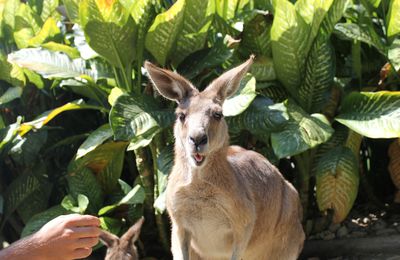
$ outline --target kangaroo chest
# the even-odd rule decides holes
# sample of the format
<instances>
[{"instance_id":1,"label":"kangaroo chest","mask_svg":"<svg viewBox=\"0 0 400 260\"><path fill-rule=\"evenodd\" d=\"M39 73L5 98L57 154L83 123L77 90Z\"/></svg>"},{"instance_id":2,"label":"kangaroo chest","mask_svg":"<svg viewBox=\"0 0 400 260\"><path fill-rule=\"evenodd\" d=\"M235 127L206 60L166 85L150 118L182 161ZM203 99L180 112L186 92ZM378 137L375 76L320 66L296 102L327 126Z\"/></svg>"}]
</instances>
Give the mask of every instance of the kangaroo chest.
<instances>
[{"instance_id":1,"label":"kangaroo chest","mask_svg":"<svg viewBox=\"0 0 400 260\"><path fill-rule=\"evenodd\" d=\"M207 185L193 185L177 188L170 192L169 196L171 200L167 205L169 212L178 225L186 230L190 236L192 246L200 252L207 252L209 257L225 258L229 257L232 251L233 241L232 229L228 216L235 213L229 211L227 196L211 186Z\"/></svg>"}]
</instances>

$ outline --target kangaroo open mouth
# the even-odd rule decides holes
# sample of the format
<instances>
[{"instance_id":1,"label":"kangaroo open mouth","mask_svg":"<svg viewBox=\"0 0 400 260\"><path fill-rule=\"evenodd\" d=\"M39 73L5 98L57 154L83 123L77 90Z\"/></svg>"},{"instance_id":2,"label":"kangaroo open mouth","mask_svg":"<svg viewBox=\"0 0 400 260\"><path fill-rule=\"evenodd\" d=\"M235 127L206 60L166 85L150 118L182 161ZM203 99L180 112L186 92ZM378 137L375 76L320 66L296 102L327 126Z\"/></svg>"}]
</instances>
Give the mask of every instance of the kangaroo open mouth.
<instances>
[{"instance_id":1,"label":"kangaroo open mouth","mask_svg":"<svg viewBox=\"0 0 400 260\"><path fill-rule=\"evenodd\" d=\"M194 153L196 154L193 154L193 157L197 165L199 165L203 162L205 157L202 155L198 153Z\"/></svg>"}]
</instances>

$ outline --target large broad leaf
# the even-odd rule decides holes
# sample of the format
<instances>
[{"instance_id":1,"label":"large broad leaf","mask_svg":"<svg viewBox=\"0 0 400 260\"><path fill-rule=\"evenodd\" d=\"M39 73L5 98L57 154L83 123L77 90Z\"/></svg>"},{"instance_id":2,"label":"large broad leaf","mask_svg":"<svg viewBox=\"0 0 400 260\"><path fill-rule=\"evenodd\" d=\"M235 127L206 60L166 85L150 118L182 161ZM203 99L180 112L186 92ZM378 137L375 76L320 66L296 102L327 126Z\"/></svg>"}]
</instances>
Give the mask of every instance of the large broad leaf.
<instances>
[{"instance_id":1,"label":"large broad leaf","mask_svg":"<svg viewBox=\"0 0 400 260\"><path fill-rule=\"evenodd\" d=\"M104 198L104 194L102 189L94 174L93 174L91 170L74 162L72 162L69 167L67 179L68 183L69 192L72 196L76 197L80 194L85 195L89 200L88 213L95 214L101 208Z\"/></svg>"},{"instance_id":2,"label":"large broad leaf","mask_svg":"<svg viewBox=\"0 0 400 260\"><path fill-rule=\"evenodd\" d=\"M30 172L26 172L22 174L11 183L7 188L4 194L4 202L5 206L3 224L18 207L20 207L23 202L35 193L44 188L43 184L44 180L41 176L46 173L44 167L34 167L34 173Z\"/></svg>"},{"instance_id":3,"label":"large broad leaf","mask_svg":"<svg viewBox=\"0 0 400 260\"><path fill-rule=\"evenodd\" d=\"M4 80L11 84L15 86L20 87L24 86L26 82L26 79L22 69L18 66L14 64L9 64L11 63L7 62L6 58L0 55L0 80Z\"/></svg>"},{"instance_id":4,"label":"large broad leaf","mask_svg":"<svg viewBox=\"0 0 400 260\"><path fill-rule=\"evenodd\" d=\"M248 74L242 80L239 88L237 92L226 100L223 105L223 112L224 116L235 116L241 113L246 110L248 106L249 106L256 96L256 82L255 78Z\"/></svg>"},{"instance_id":5,"label":"large broad leaf","mask_svg":"<svg viewBox=\"0 0 400 260\"><path fill-rule=\"evenodd\" d=\"M49 221L61 215L69 214L74 212L72 212L67 210L60 205L57 205L33 216L29 221L24 228L22 232L21 237L25 237L32 234L36 232Z\"/></svg>"},{"instance_id":6,"label":"large broad leaf","mask_svg":"<svg viewBox=\"0 0 400 260\"><path fill-rule=\"evenodd\" d=\"M272 49L275 71L278 78L292 95L296 97L297 88L301 83L304 73L304 66L308 51L308 36L310 32L310 27L304 20L302 16L298 13L293 5L287 0L277 1L275 8L275 15L271 31Z\"/></svg>"},{"instance_id":7,"label":"large broad leaf","mask_svg":"<svg viewBox=\"0 0 400 260\"><path fill-rule=\"evenodd\" d=\"M329 96L331 85L332 87L334 76L334 54L331 46L328 41L322 42L316 41L311 50L308 58L306 64L305 78L298 91L298 99L304 110L310 113L318 112L326 102Z\"/></svg>"},{"instance_id":8,"label":"large broad leaf","mask_svg":"<svg viewBox=\"0 0 400 260\"><path fill-rule=\"evenodd\" d=\"M318 41L324 42L324 41L328 40L330 36L334 29L335 25L342 17L347 7L350 2L349 0L334 0L329 10L321 24L320 30L318 36Z\"/></svg>"},{"instance_id":9,"label":"large broad leaf","mask_svg":"<svg viewBox=\"0 0 400 260\"><path fill-rule=\"evenodd\" d=\"M233 53L234 49L228 48L227 37L217 37L214 44L209 48L203 49L192 54L187 57L181 64L178 68L179 73L187 78L191 79L200 74L203 70L207 69L211 69L220 65L231 57Z\"/></svg>"},{"instance_id":10,"label":"large broad leaf","mask_svg":"<svg viewBox=\"0 0 400 260\"><path fill-rule=\"evenodd\" d=\"M163 213L166 208L166 203L165 199L168 177L172 169L174 157L173 147L171 145L163 148L160 152L160 154L157 159L157 191L158 196L154 202L154 206L158 213Z\"/></svg>"},{"instance_id":11,"label":"large broad leaf","mask_svg":"<svg viewBox=\"0 0 400 260\"><path fill-rule=\"evenodd\" d=\"M274 67L273 59L268 57L259 56L252 65L250 71L253 76L258 80L256 81L271 81L276 79L276 75Z\"/></svg>"},{"instance_id":12,"label":"large broad leaf","mask_svg":"<svg viewBox=\"0 0 400 260\"><path fill-rule=\"evenodd\" d=\"M333 133L333 130L324 116L319 114L310 115L303 111L299 106L295 105L293 101L285 101L285 105L290 118L288 123L284 127L282 131L273 132L271 135L271 141L275 154L280 158L282 158L300 153L327 141Z\"/></svg>"},{"instance_id":13,"label":"large broad leaf","mask_svg":"<svg viewBox=\"0 0 400 260\"><path fill-rule=\"evenodd\" d=\"M360 25L353 23L339 23L335 25L335 33L340 37L344 39L351 40L357 40L373 46L384 55L386 55L386 50L385 46L380 37L376 32L372 23L373 22L365 24L360 24Z\"/></svg>"},{"instance_id":14,"label":"large broad leaf","mask_svg":"<svg viewBox=\"0 0 400 260\"><path fill-rule=\"evenodd\" d=\"M223 0L219 1L216 1L216 13L222 18L226 20L228 20L234 18L236 13L237 7L240 0Z\"/></svg>"},{"instance_id":15,"label":"large broad leaf","mask_svg":"<svg viewBox=\"0 0 400 260\"><path fill-rule=\"evenodd\" d=\"M392 92L382 91L377 93L367 92L354 92L345 97L339 114L335 119L346 126L360 134L372 138L392 138L400 136L400 92Z\"/></svg>"},{"instance_id":16,"label":"large broad leaf","mask_svg":"<svg viewBox=\"0 0 400 260\"><path fill-rule=\"evenodd\" d=\"M27 49L22 49L12 53L8 57L8 61L21 67L29 69L38 73L46 78L70 78L79 77L82 75L88 75L94 79L98 79L96 73L90 70L86 69L85 61L81 59L77 59L71 60L66 54L47 50L39 48L29 48Z\"/></svg>"},{"instance_id":17,"label":"large broad leaf","mask_svg":"<svg viewBox=\"0 0 400 260\"><path fill-rule=\"evenodd\" d=\"M237 116L233 117L227 117L226 119L229 126L230 131L235 132L242 130L247 130L256 135L260 135L262 136L273 131L276 131L280 129L286 124L288 120L288 116L286 108L283 104L274 104L271 100L264 97L256 97L250 105L244 112Z\"/></svg>"},{"instance_id":18,"label":"large broad leaf","mask_svg":"<svg viewBox=\"0 0 400 260\"><path fill-rule=\"evenodd\" d=\"M357 196L359 180L357 159L353 153L349 148L340 146L333 149L322 157L317 165L316 184L317 203L320 210L325 211L332 208L334 212L333 222L339 223L345 219L349 212Z\"/></svg>"},{"instance_id":19,"label":"large broad leaf","mask_svg":"<svg viewBox=\"0 0 400 260\"><path fill-rule=\"evenodd\" d=\"M61 0L63 1L66 12L70 21L74 23L78 23L79 21L79 0Z\"/></svg>"},{"instance_id":20,"label":"large broad leaf","mask_svg":"<svg viewBox=\"0 0 400 260\"><path fill-rule=\"evenodd\" d=\"M21 4L21 0L6 0L4 4L4 8L2 12L2 19L1 23L2 27L0 31L0 36L4 36L5 39L13 39L13 33L15 26L15 22L16 14Z\"/></svg>"},{"instance_id":21,"label":"large broad leaf","mask_svg":"<svg viewBox=\"0 0 400 260\"><path fill-rule=\"evenodd\" d=\"M400 0L392 0L390 4L390 7L387 18L387 34L388 38L395 38L393 37L400 33Z\"/></svg>"},{"instance_id":22,"label":"large broad leaf","mask_svg":"<svg viewBox=\"0 0 400 260\"><path fill-rule=\"evenodd\" d=\"M21 97L23 90L23 88L21 87L9 87L0 97L0 105L2 105L12 101L16 99Z\"/></svg>"},{"instance_id":23,"label":"large broad leaf","mask_svg":"<svg viewBox=\"0 0 400 260\"><path fill-rule=\"evenodd\" d=\"M78 149L76 157L76 159L78 159L83 156L92 151L113 135L112 129L110 128L109 124L105 124L100 127L91 133L87 139L82 143Z\"/></svg>"},{"instance_id":24,"label":"large broad leaf","mask_svg":"<svg viewBox=\"0 0 400 260\"><path fill-rule=\"evenodd\" d=\"M18 116L17 121L17 122L8 126L4 128L0 129L0 151L1 153L2 149L14 139L18 132L22 118Z\"/></svg>"},{"instance_id":25,"label":"large broad leaf","mask_svg":"<svg viewBox=\"0 0 400 260\"><path fill-rule=\"evenodd\" d=\"M60 107L45 112L39 116L34 120L33 121L24 123L20 126L19 133L22 136L28 132L33 129L39 129L45 125L51 120L59 114L63 112L72 110L89 109L96 109L102 111L108 111L102 107L90 105L85 104L83 100L78 100L66 104Z\"/></svg>"},{"instance_id":26,"label":"large broad leaf","mask_svg":"<svg viewBox=\"0 0 400 260\"><path fill-rule=\"evenodd\" d=\"M214 1L194 0L185 1L183 0L178 0L170 9L165 12L158 15L155 19L148 32L146 39L146 47L162 66L166 65L167 60L171 59L175 64L179 64L185 57L203 47L206 39L208 28L210 27L214 10Z\"/></svg>"},{"instance_id":27,"label":"large broad leaf","mask_svg":"<svg viewBox=\"0 0 400 260\"><path fill-rule=\"evenodd\" d=\"M80 56L79 52L76 48L66 45L58 43L51 41L41 44L41 47L50 51L56 52L58 51L67 54L71 59L75 59L80 58Z\"/></svg>"},{"instance_id":28,"label":"large broad leaf","mask_svg":"<svg viewBox=\"0 0 400 260\"><path fill-rule=\"evenodd\" d=\"M128 11L116 0L85 0L80 3L79 13L80 19L80 23L85 33L86 39L91 48L104 57L114 66L123 69L129 67L134 57L134 46L135 28L134 23Z\"/></svg>"},{"instance_id":29,"label":"large broad leaf","mask_svg":"<svg viewBox=\"0 0 400 260\"><path fill-rule=\"evenodd\" d=\"M15 26L13 35L15 42L20 49L25 48L29 46L29 40L39 33L43 23L40 17L26 4L21 4L18 9L15 19Z\"/></svg>"},{"instance_id":30,"label":"large broad leaf","mask_svg":"<svg viewBox=\"0 0 400 260\"><path fill-rule=\"evenodd\" d=\"M115 138L118 140L130 140L134 138L145 134L149 131L154 131L154 128L163 128L171 125L174 120L174 114L172 110L160 109L154 99L145 97L141 99L132 96L122 95L116 101L110 112L110 123L114 133Z\"/></svg>"},{"instance_id":31,"label":"large broad leaf","mask_svg":"<svg viewBox=\"0 0 400 260\"><path fill-rule=\"evenodd\" d=\"M203 48L207 37L208 30L211 25L212 19L215 11L214 0L186 0L185 10L185 14L182 22L182 26L180 31L177 37L176 43L176 47L172 56L171 57L174 64L178 64L187 56L191 53Z\"/></svg>"},{"instance_id":32,"label":"large broad leaf","mask_svg":"<svg viewBox=\"0 0 400 260\"><path fill-rule=\"evenodd\" d=\"M393 66L394 66L395 71L398 71L400 68L400 39L398 38L396 38L393 42L389 48L388 53L388 58Z\"/></svg>"},{"instance_id":33,"label":"large broad leaf","mask_svg":"<svg viewBox=\"0 0 400 260\"><path fill-rule=\"evenodd\" d=\"M51 18L47 19L43 26L37 34L33 38L29 39L28 44L28 46L34 47L38 47L39 46L43 43L51 41L57 42L61 42L63 39L61 32L57 25L57 21L53 18L49 17Z\"/></svg>"},{"instance_id":34,"label":"large broad leaf","mask_svg":"<svg viewBox=\"0 0 400 260\"><path fill-rule=\"evenodd\" d=\"M43 21L47 20L55 11L56 13L56 8L58 7L59 3L59 1L57 0L31 0L33 1L28 1L28 3L31 7L34 12L40 16Z\"/></svg>"},{"instance_id":35,"label":"large broad leaf","mask_svg":"<svg viewBox=\"0 0 400 260\"><path fill-rule=\"evenodd\" d=\"M33 131L26 135L22 137L18 135L13 142L13 146L8 153L10 155L14 162L18 163L19 165L23 165L27 167L34 165L40 160L39 155L40 155L40 151L47 141L47 131L39 131L33 132Z\"/></svg>"},{"instance_id":36,"label":"large broad leaf","mask_svg":"<svg viewBox=\"0 0 400 260\"><path fill-rule=\"evenodd\" d=\"M257 60L259 56L264 56L271 57L272 53L271 40L270 31L271 33L272 20L270 20L268 16L258 14L249 22L244 25L242 36L239 49L242 54L247 57L252 54L256 54Z\"/></svg>"},{"instance_id":37,"label":"large broad leaf","mask_svg":"<svg viewBox=\"0 0 400 260\"><path fill-rule=\"evenodd\" d=\"M99 210L98 216L102 216L111 212L121 205L142 204L144 204L143 203L145 199L145 193L144 188L139 185L137 185L127 193L121 200L116 203L112 205L106 206Z\"/></svg>"},{"instance_id":38,"label":"large broad leaf","mask_svg":"<svg viewBox=\"0 0 400 260\"><path fill-rule=\"evenodd\" d=\"M76 163L80 167L86 167L92 170L93 173L95 173L97 179L101 185L102 189L108 193L112 191L116 186L121 175L123 165L123 161L127 142L109 142L99 146L95 149L82 158L77 160Z\"/></svg>"}]
</instances>

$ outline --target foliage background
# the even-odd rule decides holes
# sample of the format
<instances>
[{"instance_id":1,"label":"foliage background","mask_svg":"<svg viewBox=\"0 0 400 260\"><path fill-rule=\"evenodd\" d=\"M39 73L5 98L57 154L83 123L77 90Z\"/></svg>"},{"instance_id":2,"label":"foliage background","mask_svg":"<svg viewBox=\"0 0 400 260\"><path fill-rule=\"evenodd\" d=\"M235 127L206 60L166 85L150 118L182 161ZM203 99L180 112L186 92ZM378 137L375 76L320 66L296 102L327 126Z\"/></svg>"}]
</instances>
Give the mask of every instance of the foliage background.
<instances>
[{"instance_id":1,"label":"foliage background","mask_svg":"<svg viewBox=\"0 0 400 260\"><path fill-rule=\"evenodd\" d=\"M334 222L343 222L358 196L358 203L369 201L382 207L393 199L394 187L388 176L386 151L391 139L400 137L400 94L399 90L400 46L400 0L300 0L296 1L280 0L135 0L35 0L29 1L1 0L0 8L0 235L10 242L34 232L53 217L71 212L99 215L104 229L120 234L144 214L146 221L141 237L140 249L142 256L164 258L169 254L169 223L165 211L165 190L168 173L173 161L173 142L172 131L174 104L160 98L149 83L142 65L146 59L184 75L201 89L224 71L244 61L253 53L257 58L250 72L243 81L238 93L224 104L224 114L230 126L231 142L258 151L279 167L300 192L305 214L304 226L308 233L312 228L314 219L322 215Z\"/></svg>"}]
</instances>

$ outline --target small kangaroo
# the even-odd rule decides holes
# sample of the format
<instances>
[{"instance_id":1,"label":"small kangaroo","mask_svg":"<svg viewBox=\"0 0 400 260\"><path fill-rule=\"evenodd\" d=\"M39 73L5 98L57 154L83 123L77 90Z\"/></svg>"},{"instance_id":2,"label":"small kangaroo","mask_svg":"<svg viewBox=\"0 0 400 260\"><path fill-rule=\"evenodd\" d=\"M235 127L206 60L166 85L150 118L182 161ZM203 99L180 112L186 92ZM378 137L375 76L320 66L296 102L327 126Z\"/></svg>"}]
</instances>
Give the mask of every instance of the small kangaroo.
<instances>
[{"instance_id":1,"label":"small kangaroo","mask_svg":"<svg viewBox=\"0 0 400 260\"><path fill-rule=\"evenodd\" d=\"M102 229L100 235L100 239L103 244L107 246L107 252L104 260L137 260L139 259L136 246L134 244L139 236L141 227L145 219L142 217L131 227L126 231L126 233L119 238L113 234L109 233L109 232Z\"/></svg>"},{"instance_id":2,"label":"small kangaroo","mask_svg":"<svg viewBox=\"0 0 400 260\"><path fill-rule=\"evenodd\" d=\"M297 259L302 247L305 236L301 224L302 211L297 191L266 158L256 152L247 150L238 146L229 146L228 126L223 117L222 106L225 99L234 94L239 87L241 80L253 62L253 55L249 60L223 74L209 85L204 91L200 92L187 80L178 74L157 67L149 62L145 64L150 80L162 96L178 103L176 111L177 119L174 126L175 146L175 157L167 188L166 203L172 224L172 253L175 260L200 259L262 260L266 259L277 260Z\"/></svg>"}]
</instances>

